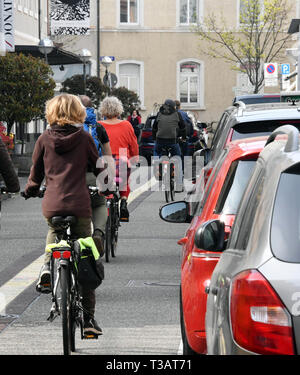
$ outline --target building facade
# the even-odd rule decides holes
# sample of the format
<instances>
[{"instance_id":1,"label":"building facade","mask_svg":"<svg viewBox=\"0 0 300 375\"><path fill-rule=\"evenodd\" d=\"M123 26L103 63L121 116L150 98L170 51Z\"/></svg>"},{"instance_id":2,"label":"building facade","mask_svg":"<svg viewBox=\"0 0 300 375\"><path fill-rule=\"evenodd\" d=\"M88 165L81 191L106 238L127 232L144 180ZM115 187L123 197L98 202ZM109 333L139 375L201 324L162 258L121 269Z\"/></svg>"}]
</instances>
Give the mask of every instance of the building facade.
<instances>
[{"instance_id":1,"label":"building facade","mask_svg":"<svg viewBox=\"0 0 300 375\"><path fill-rule=\"evenodd\" d=\"M213 59L201 54L199 50L199 39L192 29L196 22L203 19L208 13L223 14L229 25L238 29L240 8L240 0L90 0L90 35L78 36L52 37L61 43L63 48L79 54L83 47L91 51L92 75L96 75L99 70L102 79L106 70L98 61L98 56L112 56L114 60L109 69L118 79L117 85L126 87L137 92L141 102L141 113L144 121L155 103L161 103L168 98L181 100L182 109L193 112L200 121L217 121L226 106L230 105L235 94L247 93L250 89L244 76L231 69L229 65L218 59ZM49 1L43 0L15 0L15 31L16 44L38 43L39 39L49 34ZM300 0L289 0L293 8L291 19L300 17ZM38 24L38 6L40 2L41 8L40 26ZM266 89L269 92L278 92L280 87Z\"/></svg>"}]
</instances>

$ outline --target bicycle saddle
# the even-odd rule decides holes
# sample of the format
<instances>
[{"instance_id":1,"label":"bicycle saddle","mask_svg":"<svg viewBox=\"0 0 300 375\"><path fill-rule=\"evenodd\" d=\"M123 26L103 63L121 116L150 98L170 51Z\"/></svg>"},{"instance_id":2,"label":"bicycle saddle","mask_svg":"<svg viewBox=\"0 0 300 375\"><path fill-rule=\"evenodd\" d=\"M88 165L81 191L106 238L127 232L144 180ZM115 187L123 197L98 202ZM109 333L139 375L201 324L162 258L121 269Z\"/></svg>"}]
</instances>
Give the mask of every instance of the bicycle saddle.
<instances>
[{"instance_id":1,"label":"bicycle saddle","mask_svg":"<svg viewBox=\"0 0 300 375\"><path fill-rule=\"evenodd\" d=\"M77 222L77 218L74 216L55 216L51 218L51 223L55 226L57 226L65 224L71 225L76 223Z\"/></svg>"}]
</instances>

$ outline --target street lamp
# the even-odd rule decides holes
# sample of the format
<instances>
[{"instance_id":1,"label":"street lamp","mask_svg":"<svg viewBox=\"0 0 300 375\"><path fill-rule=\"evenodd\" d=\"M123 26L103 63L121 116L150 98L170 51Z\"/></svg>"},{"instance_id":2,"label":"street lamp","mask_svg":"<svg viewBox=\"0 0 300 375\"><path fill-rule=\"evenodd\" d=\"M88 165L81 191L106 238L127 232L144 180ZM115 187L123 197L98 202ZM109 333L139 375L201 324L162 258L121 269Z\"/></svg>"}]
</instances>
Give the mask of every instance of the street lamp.
<instances>
[{"instance_id":1,"label":"street lamp","mask_svg":"<svg viewBox=\"0 0 300 375\"><path fill-rule=\"evenodd\" d=\"M101 61L102 65L104 66L106 70L105 71L105 75L103 79L104 84L108 86L110 90L112 87L111 76L109 71L108 70L109 67L112 63L112 59L108 56L104 56L102 60Z\"/></svg>"},{"instance_id":2,"label":"street lamp","mask_svg":"<svg viewBox=\"0 0 300 375\"><path fill-rule=\"evenodd\" d=\"M82 49L79 55L83 63L83 76L84 90L84 95L86 95L86 63L90 60L91 56L92 56L90 51L87 49Z\"/></svg>"},{"instance_id":3,"label":"street lamp","mask_svg":"<svg viewBox=\"0 0 300 375\"><path fill-rule=\"evenodd\" d=\"M40 40L38 47L39 51L44 55L45 55L45 61L48 65L48 59L47 55L51 53L53 51L54 45L51 39L47 38Z\"/></svg>"}]
</instances>

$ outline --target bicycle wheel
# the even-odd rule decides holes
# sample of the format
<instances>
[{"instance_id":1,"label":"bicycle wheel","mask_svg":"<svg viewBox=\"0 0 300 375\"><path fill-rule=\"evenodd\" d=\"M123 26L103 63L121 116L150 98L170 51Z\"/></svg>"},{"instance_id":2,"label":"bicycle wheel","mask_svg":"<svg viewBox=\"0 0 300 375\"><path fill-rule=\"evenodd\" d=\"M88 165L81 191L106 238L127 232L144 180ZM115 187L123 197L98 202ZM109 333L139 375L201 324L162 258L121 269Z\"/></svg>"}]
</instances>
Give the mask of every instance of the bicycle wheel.
<instances>
[{"instance_id":1,"label":"bicycle wheel","mask_svg":"<svg viewBox=\"0 0 300 375\"><path fill-rule=\"evenodd\" d=\"M108 262L110 261L111 247L111 243L112 243L111 239L112 223L112 219L111 217L112 211L110 206L109 210L109 214L107 218L105 234L105 261Z\"/></svg>"},{"instance_id":2,"label":"bicycle wheel","mask_svg":"<svg viewBox=\"0 0 300 375\"><path fill-rule=\"evenodd\" d=\"M76 283L74 279L74 282L72 283L71 300L71 311L70 318L71 338L71 351L74 352L76 351L75 342L75 338L76 330L77 326L80 326L80 322L81 324L83 319L82 316L82 312L79 307L78 304L78 300L79 302L80 298L78 290L78 284L76 287ZM71 278L73 275L72 273Z\"/></svg>"},{"instance_id":3,"label":"bicycle wheel","mask_svg":"<svg viewBox=\"0 0 300 375\"><path fill-rule=\"evenodd\" d=\"M71 338L72 334L71 319L71 309L70 286L70 281L69 268L61 265L60 270L60 275L61 297L61 312L62 320L63 342L63 347L64 355L71 355Z\"/></svg>"},{"instance_id":4,"label":"bicycle wheel","mask_svg":"<svg viewBox=\"0 0 300 375\"><path fill-rule=\"evenodd\" d=\"M70 349L73 353L74 352L76 351L75 342L75 336L77 324L76 323L76 307L74 303L73 302L71 307L70 322L70 332L71 336L70 341Z\"/></svg>"},{"instance_id":5,"label":"bicycle wheel","mask_svg":"<svg viewBox=\"0 0 300 375\"><path fill-rule=\"evenodd\" d=\"M119 221L119 211L118 207L119 201L115 202L114 212L112 229L111 234L112 234L111 243L111 253L112 257L116 257L117 244L118 240Z\"/></svg>"}]
</instances>

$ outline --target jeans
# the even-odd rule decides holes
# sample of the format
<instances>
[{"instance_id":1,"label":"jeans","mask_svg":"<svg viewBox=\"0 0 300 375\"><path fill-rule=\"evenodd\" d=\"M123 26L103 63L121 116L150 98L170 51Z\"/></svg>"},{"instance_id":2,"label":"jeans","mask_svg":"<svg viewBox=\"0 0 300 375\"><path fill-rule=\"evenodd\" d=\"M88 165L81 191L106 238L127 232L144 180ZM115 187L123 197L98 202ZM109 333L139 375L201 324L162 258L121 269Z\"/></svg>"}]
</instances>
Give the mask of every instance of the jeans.
<instances>
[{"instance_id":1,"label":"jeans","mask_svg":"<svg viewBox=\"0 0 300 375\"><path fill-rule=\"evenodd\" d=\"M181 152L179 144L175 143L176 144L160 143L155 143L154 152L154 156L162 157L163 149L165 147L171 148L170 149L171 156L181 156Z\"/></svg>"}]
</instances>

